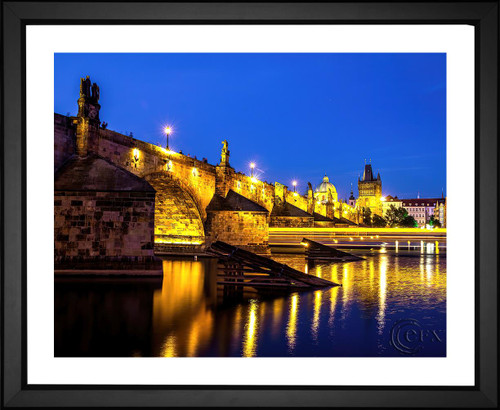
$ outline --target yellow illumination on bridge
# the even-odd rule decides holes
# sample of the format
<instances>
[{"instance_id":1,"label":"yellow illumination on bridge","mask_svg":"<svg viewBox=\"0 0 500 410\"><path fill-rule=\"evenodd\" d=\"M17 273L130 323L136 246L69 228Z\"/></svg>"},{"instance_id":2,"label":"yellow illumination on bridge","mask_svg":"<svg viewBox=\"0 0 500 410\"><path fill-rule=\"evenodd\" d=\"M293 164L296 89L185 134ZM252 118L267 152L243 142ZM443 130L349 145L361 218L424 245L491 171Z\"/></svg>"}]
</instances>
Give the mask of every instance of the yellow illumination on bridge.
<instances>
[{"instance_id":1,"label":"yellow illumination on bridge","mask_svg":"<svg viewBox=\"0 0 500 410\"><path fill-rule=\"evenodd\" d=\"M140 152L138 148L134 148L133 151L133 157L136 162L139 160L140 156Z\"/></svg>"},{"instance_id":2,"label":"yellow illumination on bridge","mask_svg":"<svg viewBox=\"0 0 500 410\"><path fill-rule=\"evenodd\" d=\"M197 177L199 175L198 171L196 167L193 167L192 171L192 175L195 177Z\"/></svg>"}]
</instances>

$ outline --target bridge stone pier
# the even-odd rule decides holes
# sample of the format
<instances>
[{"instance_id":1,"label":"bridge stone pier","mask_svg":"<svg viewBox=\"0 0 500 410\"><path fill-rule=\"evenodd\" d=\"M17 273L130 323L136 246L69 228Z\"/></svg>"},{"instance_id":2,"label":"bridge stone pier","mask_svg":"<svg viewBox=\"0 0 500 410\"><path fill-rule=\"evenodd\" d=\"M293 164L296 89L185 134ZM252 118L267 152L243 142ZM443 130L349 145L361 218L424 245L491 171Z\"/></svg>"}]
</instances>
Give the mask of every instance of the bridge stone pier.
<instances>
[{"instance_id":1,"label":"bridge stone pier","mask_svg":"<svg viewBox=\"0 0 500 410\"><path fill-rule=\"evenodd\" d=\"M157 253L191 251L202 248L215 239L265 252L268 245L268 229L271 222L281 226L313 226L318 209L326 217L327 210L315 202L311 184L307 197L288 191L287 186L277 183L271 184L236 171L230 164L230 153L227 141L223 140L220 161L217 165L177 152L107 129L99 119L99 88L87 78L81 80L78 116L72 117L55 114L54 120L55 136L55 197L68 196L70 192L84 192L82 205L90 194L112 197L113 188L110 184L111 175L121 175L121 180L141 180L155 193L151 206L150 238L141 237L129 240L128 245L133 247L133 240L142 252L135 256L142 260L154 256L153 248ZM97 203L87 203L94 208L69 209L71 202L60 202L55 198L55 219L56 247L61 250L56 259L68 261L105 258L116 260L128 258L118 250L117 235L112 235L113 246L102 243L102 231L87 233L95 215ZM134 218L134 209L130 210L131 220L120 214L119 209L103 205L102 214L111 219L100 229L133 232L138 222ZM119 184L124 191L118 194L132 196L135 184ZM98 172L105 162L87 161L94 157L106 162L106 173ZM76 172L80 177L79 185L70 186ZM86 177L92 181L91 185L83 183ZM126 206L134 207L131 201L125 201ZM89 248L87 242L100 244ZM74 225L75 217L79 217L78 224ZM109 167L115 167L114 173L109 171ZM64 246L57 241L68 241Z\"/></svg>"}]
</instances>

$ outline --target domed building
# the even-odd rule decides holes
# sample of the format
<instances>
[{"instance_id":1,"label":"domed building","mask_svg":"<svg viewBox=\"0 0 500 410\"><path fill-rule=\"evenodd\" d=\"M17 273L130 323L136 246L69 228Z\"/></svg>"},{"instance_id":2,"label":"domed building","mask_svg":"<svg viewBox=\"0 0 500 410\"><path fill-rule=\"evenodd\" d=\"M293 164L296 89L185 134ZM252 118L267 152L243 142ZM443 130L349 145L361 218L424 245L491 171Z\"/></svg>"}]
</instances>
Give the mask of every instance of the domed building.
<instances>
[{"instance_id":1,"label":"domed building","mask_svg":"<svg viewBox=\"0 0 500 410\"><path fill-rule=\"evenodd\" d=\"M324 203L328 202L329 196L329 192L334 202L338 202L338 195L335 187L329 180L328 176L325 174L322 182L316 189L314 195L315 200L320 201Z\"/></svg>"}]
</instances>

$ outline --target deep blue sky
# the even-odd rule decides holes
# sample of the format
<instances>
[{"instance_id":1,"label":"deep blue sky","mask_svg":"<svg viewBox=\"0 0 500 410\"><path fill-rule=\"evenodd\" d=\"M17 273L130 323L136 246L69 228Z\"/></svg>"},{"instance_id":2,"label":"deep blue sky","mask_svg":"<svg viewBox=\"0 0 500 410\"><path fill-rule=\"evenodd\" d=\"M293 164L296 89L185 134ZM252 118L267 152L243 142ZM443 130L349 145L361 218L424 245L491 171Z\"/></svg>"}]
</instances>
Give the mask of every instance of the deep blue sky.
<instances>
[{"instance_id":1,"label":"deep blue sky","mask_svg":"<svg viewBox=\"0 0 500 410\"><path fill-rule=\"evenodd\" d=\"M297 179L301 193L305 190L308 180L316 187L326 172L342 198L348 198L351 182L357 196L357 178L362 173L365 159L371 160L375 172L381 172L383 193L405 197L437 197L446 186L446 54L149 54L55 54L55 113L76 115L80 77L88 76L101 87L101 120L109 123L108 128L123 133L133 132L133 137L154 143L166 143L161 128L166 124L173 125L170 147L199 158L206 157L212 165L219 162L222 139L228 139L231 165L239 171L249 173L249 162L255 161L262 180L277 181L291 186L291 180Z\"/></svg>"}]
</instances>

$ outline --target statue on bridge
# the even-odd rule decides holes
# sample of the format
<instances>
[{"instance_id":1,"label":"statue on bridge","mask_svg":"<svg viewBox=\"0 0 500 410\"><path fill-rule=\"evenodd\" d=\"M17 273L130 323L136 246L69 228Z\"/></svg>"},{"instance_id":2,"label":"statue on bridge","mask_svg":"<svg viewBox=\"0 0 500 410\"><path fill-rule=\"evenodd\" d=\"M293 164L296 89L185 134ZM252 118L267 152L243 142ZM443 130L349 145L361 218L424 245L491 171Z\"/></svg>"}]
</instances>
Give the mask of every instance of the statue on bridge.
<instances>
[{"instance_id":1,"label":"statue on bridge","mask_svg":"<svg viewBox=\"0 0 500 410\"><path fill-rule=\"evenodd\" d=\"M85 77L87 78L81 78L80 89L80 97L86 97L84 96L90 97L91 95L90 90L91 86L91 82L89 76Z\"/></svg>"},{"instance_id":2,"label":"statue on bridge","mask_svg":"<svg viewBox=\"0 0 500 410\"><path fill-rule=\"evenodd\" d=\"M92 86L92 98L96 101L94 102L98 102L100 94L100 91L98 85L95 83L93 83Z\"/></svg>"},{"instance_id":3,"label":"statue on bridge","mask_svg":"<svg viewBox=\"0 0 500 410\"><path fill-rule=\"evenodd\" d=\"M86 97L96 103L97 103L100 97L100 91L98 85L95 83L92 84L89 76L86 76L86 78L81 78L80 87L80 97Z\"/></svg>"},{"instance_id":4,"label":"statue on bridge","mask_svg":"<svg viewBox=\"0 0 500 410\"><path fill-rule=\"evenodd\" d=\"M229 166L229 160L230 152L228 149L228 144L227 140L224 140L222 141L223 147L221 151L221 160L220 165L227 166Z\"/></svg>"}]
</instances>

